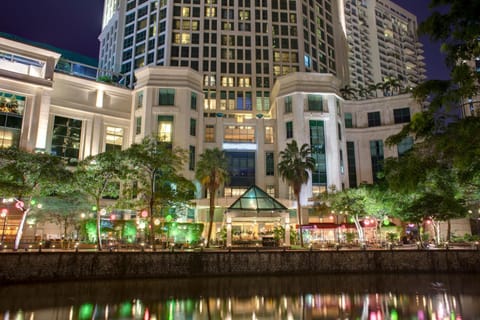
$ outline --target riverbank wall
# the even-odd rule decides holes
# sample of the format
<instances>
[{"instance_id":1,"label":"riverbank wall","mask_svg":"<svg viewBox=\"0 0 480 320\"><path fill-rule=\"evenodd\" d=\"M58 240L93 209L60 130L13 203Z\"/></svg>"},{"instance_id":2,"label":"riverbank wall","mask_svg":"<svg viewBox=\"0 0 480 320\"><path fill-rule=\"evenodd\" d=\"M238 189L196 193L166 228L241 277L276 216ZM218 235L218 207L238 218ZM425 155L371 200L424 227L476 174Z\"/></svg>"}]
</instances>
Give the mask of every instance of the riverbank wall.
<instances>
[{"instance_id":1,"label":"riverbank wall","mask_svg":"<svg viewBox=\"0 0 480 320\"><path fill-rule=\"evenodd\" d=\"M165 278L228 276L242 276L345 273L415 273L419 272L438 273L454 272L459 273L480 273L480 250L395 250L307 251L272 251L251 251L213 251L191 252L21 252L0 254L0 283L9 283L106 279Z\"/></svg>"}]
</instances>

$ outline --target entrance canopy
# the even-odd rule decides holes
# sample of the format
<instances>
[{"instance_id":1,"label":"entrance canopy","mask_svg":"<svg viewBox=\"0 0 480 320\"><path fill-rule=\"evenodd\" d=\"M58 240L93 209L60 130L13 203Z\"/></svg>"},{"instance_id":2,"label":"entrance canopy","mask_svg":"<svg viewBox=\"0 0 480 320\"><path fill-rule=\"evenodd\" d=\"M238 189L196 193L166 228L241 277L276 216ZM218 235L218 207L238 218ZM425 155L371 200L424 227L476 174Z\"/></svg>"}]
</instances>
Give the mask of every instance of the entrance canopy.
<instances>
[{"instance_id":1,"label":"entrance canopy","mask_svg":"<svg viewBox=\"0 0 480 320\"><path fill-rule=\"evenodd\" d=\"M264 191L255 185L253 185L226 210L227 236L227 246L231 246L232 242L232 222L253 222L256 226L256 222L275 223L282 225L285 229L285 237L284 241L285 245L290 245L290 224L288 208L272 197ZM257 233L254 229L254 235Z\"/></svg>"},{"instance_id":2,"label":"entrance canopy","mask_svg":"<svg viewBox=\"0 0 480 320\"><path fill-rule=\"evenodd\" d=\"M228 208L226 212L235 213L241 212L246 213L254 213L254 215L249 216L272 216L273 213L285 212L289 210L286 207L274 198L269 195L264 191L255 185L253 185Z\"/></svg>"}]
</instances>

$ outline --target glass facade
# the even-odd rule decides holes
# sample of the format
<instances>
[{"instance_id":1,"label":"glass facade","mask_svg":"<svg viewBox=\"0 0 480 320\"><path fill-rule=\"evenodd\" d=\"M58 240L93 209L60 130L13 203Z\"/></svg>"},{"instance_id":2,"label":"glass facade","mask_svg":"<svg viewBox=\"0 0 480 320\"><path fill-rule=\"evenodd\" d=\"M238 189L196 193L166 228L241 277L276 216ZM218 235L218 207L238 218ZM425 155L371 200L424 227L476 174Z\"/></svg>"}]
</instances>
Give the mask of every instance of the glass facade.
<instances>
[{"instance_id":1,"label":"glass facade","mask_svg":"<svg viewBox=\"0 0 480 320\"><path fill-rule=\"evenodd\" d=\"M327 166L326 161L325 142L325 138L324 121L318 120L309 120L310 136L310 144L312 151L311 156L315 159L316 163L315 169L312 173L312 183L315 185L327 185Z\"/></svg>"},{"instance_id":2,"label":"glass facade","mask_svg":"<svg viewBox=\"0 0 480 320\"><path fill-rule=\"evenodd\" d=\"M371 161L372 169L373 181L376 182L378 181L378 173L382 171L383 170L384 150L383 145L383 141L381 140L373 140L369 142L371 143L370 144Z\"/></svg>"},{"instance_id":3,"label":"glass facade","mask_svg":"<svg viewBox=\"0 0 480 320\"><path fill-rule=\"evenodd\" d=\"M355 150L355 146L354 142L348 141L347 142L347 158L349 186L351 188L355 187L357 186L356 165Z\"/></svg>"},{"instance_id":4,"label":"glass facade","mask_svg":"<svg viewBox=\"0 0 480 320\"><path fill-rule=\"evenodd\" d=\"M55 116L54 121L51 148L51 154L66 159L71 166L78 163L80 148L81 135L82 131L82 121L80 120L63 117L59 116Z\"/></svg>"},{"instance_id":5,"label":"glass facade","mask_svg":"<svg viewBox=\"0 0 480 320\"><path fill-rule=\"evenodd\" d=\"M227 151L226 156L228 160L228 170L230 174L230 180L229 187L235 187L240 186L247 187L255 184L255 152L241 151Z\"/></svg>"},{"instance_id":6,"label":"glass facade","mask_svg":"<svg viewBox=\"0 0 480 320\"><path fill-rule=\"evenodd\" d=\"M275 173L274 167L275 169L274 153L272 152L266 152L265 155L265 165L266 175L269 176L274 176L274 171Z\"/></svg>"},{"instance_id":7,"label":"glass facade","mask_svg":"<svg viewBox=\"0 0 480 320\"><path fill-rule=\"evenodd\" d=\"M25 106L25 97L12 94L0 91L0 147L5 148L12 146L18 146L20 138L23 121L23 114Z\"/></svg>"}]
</instances>

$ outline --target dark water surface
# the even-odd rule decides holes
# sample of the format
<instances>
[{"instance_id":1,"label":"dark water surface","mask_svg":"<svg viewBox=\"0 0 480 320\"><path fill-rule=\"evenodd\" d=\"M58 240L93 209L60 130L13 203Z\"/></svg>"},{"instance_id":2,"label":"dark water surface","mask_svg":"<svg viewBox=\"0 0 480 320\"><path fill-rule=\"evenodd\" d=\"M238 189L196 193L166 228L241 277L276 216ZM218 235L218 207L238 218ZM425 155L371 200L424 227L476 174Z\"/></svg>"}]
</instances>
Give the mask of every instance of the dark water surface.
<instances>
[{"instance_id":1,"label":"dark water surface","mask_svg":"<svg viewBox=\"0 0 480 320\"><path fill-rule=\"evenodd\" d=\"M256 277L173 279L153 279L110 281L91 281L11 285L0 287L0 316L7 320L100 319L193 319L334 319L357 319L378 320L382 319L433 320L480 319L480 275L434 274L356 275L331 275L276 277Z\"/></svg>"}]
</instances>

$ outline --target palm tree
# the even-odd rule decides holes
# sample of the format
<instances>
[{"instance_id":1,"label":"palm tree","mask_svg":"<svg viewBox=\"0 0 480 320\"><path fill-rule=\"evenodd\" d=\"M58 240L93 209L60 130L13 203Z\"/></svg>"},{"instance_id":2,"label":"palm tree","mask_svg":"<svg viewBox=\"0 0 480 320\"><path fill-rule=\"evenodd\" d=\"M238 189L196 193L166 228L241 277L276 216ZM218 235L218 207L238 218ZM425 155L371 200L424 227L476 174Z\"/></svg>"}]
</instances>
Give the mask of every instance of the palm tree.
<instances>
[{"instance_id":1,"label":"palm tree","mask_svg":"<svg viewBox=\"0 0 480 320\"><path fill-rule=\"evenodd\" d=\"M354 88L348 85L347 84L344 88L340 89L340 92L343 98L347 100L355 99L357 98L356 95L357 90Z\"/></svg>"},{"instance_id":2,"label":"palm tree","mask_svg":"<svg viewBox=\"0 0 480 320\"><path fill-rule=\"evenodd\" d=\"M304 144L299 148L295 139L291 143L287 143L286 149L280 152L281 160L278 165L279 172L283 180L287 182L292 187L297 203L297 209L298 221L300 228L300 242L302 248L303 246L302 221L300 197L302 185L308 182L309 178L309 172L313 171L315 167L315 159L311 155L311 149L308 144Z\"/></svg>"},{"instance_id":3,"label":"palm tree","mask_svg":"<svg viewBox=\"0 0 480 320\"><path fill-rule=\"evenodd\" d=\"M357 90L359 97L366 99L368 96L370 92L370 90L366 87L362 86L364 85L359 85L357 89Z\"/></svg>"},{"instance_id":4,"label":"palm tree","mask_svg":"<svg viewBox=\"0 0 480 320\"><path fill-rule=\"evenodd\" d=\"M213 224L215 204L216 191L227 181L229 176L227 168L228 164L225 152L217 148L213 149L206 149L203 154L200 155L200 159L197 164L195 176L208 191L210 197L209 202L209 224L206 247L209 247Z\"/></svg>"}]
</instances>

